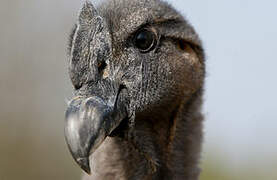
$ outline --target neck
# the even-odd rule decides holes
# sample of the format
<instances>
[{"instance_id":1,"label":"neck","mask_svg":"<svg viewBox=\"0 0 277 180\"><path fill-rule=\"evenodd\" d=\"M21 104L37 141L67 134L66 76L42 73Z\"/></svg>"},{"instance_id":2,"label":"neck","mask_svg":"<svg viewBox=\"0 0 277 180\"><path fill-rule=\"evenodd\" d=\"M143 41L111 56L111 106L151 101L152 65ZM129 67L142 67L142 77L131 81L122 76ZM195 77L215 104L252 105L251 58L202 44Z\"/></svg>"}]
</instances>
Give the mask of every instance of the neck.
<instances>
[{"instance_id":1,"label":"neck","mask_svg":"<svg viewBox=\"0 0 277 180\"><path fill-rule=\"evenodd\" d=\"M168 118L158 121L146 119L136 119L136 122L142 122L136 124L132 137L126 141L119 137L107 138L97 151L91 156L91 160L92 176L85 177L86 180L99 179L174 179L197 180L200 172L198 165L200 154L202 138L202 116L200 112L201 102L202 104L201 95L197 93L189 102L180 104L176 110L174 110Z\"/></svg>"}]
</instances>

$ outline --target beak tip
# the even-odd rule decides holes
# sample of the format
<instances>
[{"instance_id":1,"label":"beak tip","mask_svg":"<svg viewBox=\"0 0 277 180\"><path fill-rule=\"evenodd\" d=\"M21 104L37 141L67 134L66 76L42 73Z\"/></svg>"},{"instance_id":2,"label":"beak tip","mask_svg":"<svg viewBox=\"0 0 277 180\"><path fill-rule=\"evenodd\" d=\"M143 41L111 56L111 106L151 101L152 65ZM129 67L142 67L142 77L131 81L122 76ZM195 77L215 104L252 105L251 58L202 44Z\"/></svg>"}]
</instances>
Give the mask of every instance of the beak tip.
<instances>
[{"instance_id":1,"label":"beak tip","mask_svg":"<svg viewBox=\"0 0 277 180\"><path fill-rule=\"evenodd\" d=\"M76 160L78 164L82 169L83 170L88 174L90 175L91 173L89 162L89 158L79 158Z\"/></svg>"}]
</instances>

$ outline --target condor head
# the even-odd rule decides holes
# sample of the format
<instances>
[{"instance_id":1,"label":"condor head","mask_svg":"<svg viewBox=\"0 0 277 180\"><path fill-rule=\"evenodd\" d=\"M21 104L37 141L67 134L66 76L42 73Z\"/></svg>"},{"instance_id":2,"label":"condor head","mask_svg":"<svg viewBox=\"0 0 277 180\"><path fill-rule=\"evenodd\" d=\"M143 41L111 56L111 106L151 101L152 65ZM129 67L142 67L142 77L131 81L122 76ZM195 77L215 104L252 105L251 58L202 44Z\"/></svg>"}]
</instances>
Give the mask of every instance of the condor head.
<instances>
[{"instance_id":1,"label":"condor head","mask_svg":"<svg viewBox=\"0 0 277 180\"><path fill-rule=\"evenodd\" d=\"M126 134L130 133L136 122L136 116L142 114L146 117L152 117L167 116L177 107L181 100L188 98L195 92L203 86L204 69L202 53L200 42L192 27L174 10L167 5L158 1L150 1L144 4L146 8L136 9L140 5L133 1L121 5L130 8L130 13L119 9L100 8L98 12L88 0L81 9L76 25L71 36L70 49L69 74L75 89L75 96L70 102L66 112L65 137L70 151L73 157L83 170L90 174L89 157L101 144L107 136L117 136L126 138Z\"/></svg>"}]
</instances>

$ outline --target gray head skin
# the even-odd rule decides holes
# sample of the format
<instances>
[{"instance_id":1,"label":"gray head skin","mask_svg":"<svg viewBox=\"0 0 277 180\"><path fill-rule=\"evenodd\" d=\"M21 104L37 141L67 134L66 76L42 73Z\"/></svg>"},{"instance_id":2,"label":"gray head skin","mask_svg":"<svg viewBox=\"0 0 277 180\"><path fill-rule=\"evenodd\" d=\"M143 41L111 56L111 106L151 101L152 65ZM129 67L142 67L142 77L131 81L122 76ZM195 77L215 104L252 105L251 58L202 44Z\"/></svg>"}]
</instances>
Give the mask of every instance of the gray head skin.
<instances>
[{"instance_id":1,"label":"gray head skin","mask_svg":"<svg viewBox=\"0 0 277 180\"><path fill-rule=\"evenodd\" d=\"M85 2L79 14L78 20L71 36L69 51L69 74L75 89L75 96L71 101L66 113L65 136L69 149L74 159L84 171L92 175L84 175L84 179L138 179L176 179L197 180L200 172L198 165L200 156L202 137L202 117L201 110L203 86L205 74L205 67L204 54L200 40L193 28L179 13L166 3L159 0L108 0L95 7L89 1Z\"/></svg>"}]
</instances>

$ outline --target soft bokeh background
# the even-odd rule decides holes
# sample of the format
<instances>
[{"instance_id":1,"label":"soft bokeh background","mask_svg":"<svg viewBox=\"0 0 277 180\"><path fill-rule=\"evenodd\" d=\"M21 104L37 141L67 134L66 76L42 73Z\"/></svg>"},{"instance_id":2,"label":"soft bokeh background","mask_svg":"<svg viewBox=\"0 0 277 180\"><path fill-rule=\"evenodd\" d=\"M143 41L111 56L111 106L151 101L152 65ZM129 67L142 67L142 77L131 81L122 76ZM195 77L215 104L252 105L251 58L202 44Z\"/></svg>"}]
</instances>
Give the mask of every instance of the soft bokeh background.
<instances>
[{"instance_id":1,"label":"soft bokeh background","mask_svg":"<svg viewBox=\"0 0 277 180\"><path fill-rule=\"evenodd\" d=\"M243 180L247 179L256 180L272 180L277 179L277 147L276 138L277 116L276 111L277 93L277 52L277 20L276 1L272 0L213 0L207 1L169 0L173 5L188 18L202 37L207 54L207 68L208 72L204 110L206 116L205 129L205 140L202 163L203 172L200 180ZM26 1L18 0L1 0L0 5L0 116L0 180L59 180L63 179L72 180L79 179L81 171L73 161L67 149L63 135L63 129L64 111L66 107L66 99L71 97L72 88L67 74L66 55L67 37L81 4L81 0L30 0Z\"/></svg>"}]
</instances>

